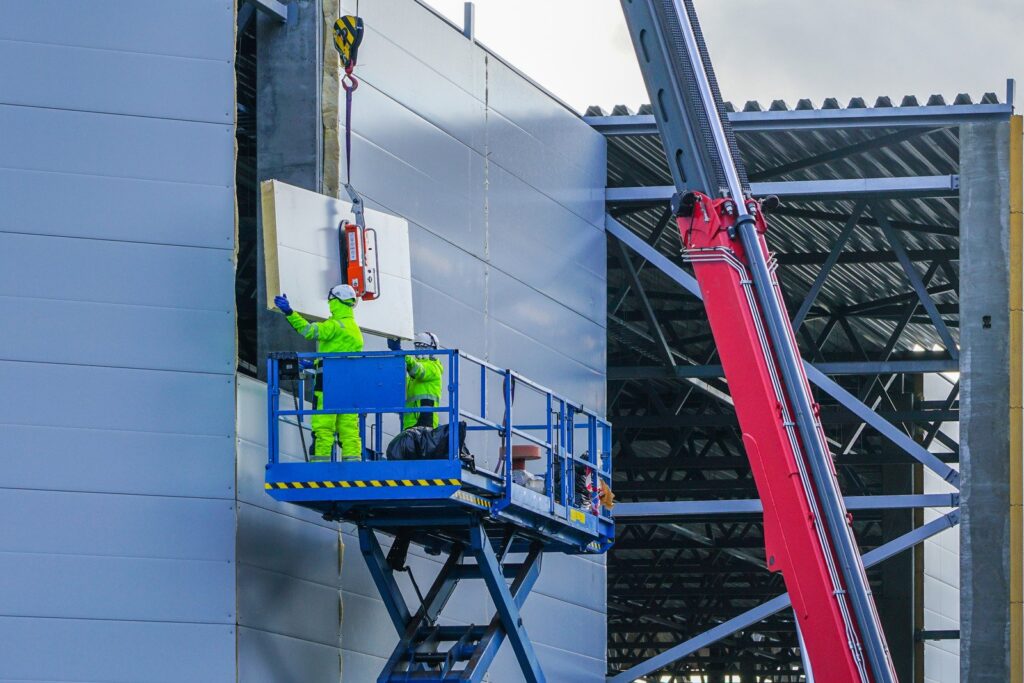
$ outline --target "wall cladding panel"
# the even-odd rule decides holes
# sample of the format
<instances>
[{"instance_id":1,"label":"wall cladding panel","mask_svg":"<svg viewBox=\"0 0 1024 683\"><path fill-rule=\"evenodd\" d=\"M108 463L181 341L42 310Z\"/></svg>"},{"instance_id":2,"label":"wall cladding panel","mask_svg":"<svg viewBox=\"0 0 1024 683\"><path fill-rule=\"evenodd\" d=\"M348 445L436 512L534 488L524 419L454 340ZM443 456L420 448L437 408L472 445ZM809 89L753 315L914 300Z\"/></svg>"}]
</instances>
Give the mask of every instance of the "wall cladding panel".
<instances>
[{"instance_id":1,"label":"wall cladding panel","mask_svg":"<svg viewBox=\"0 0 1024 683\"><path fill-rule=\"evenodd\" d=\"M234 239L234 193L230 186L187 184L175 182L0 168L0 231L168 245L178 245L214 248L229 259L232 254L219 251L232 248ZM61 187L61 201L52 201L52 190L56 183Z\"/></svg>"},{"instance_id":2,"label":"wall cladding panel","mask_svg":"<svg viewBox=\"0 0 1024 683\"><path fill-rule=\"evenodd\" d=\"M87 0L35 0L30 3L6 3L4 7L4 21L0 26L0 39L73 46L147 54L160 54L232 62L234 51L233 38L235 23L232 0L180 0L174 3L140 3L136 0L106 0L101 13Z\"/></svg>"},{"instance_id":3,"label":"wall cladding panel","mask_svg":"<svg viewBox=\"0 0 1024 683\"><path fill-rule=\"evenodd\" d=\"M47 171L150 180L160 180L231 187L234 182L234 126L176 120L118 116L106 114L15 106L0 104L0 129L17 132L6 137L6 144L0 147L0 166L11 169ZM119 201L110 196L109 201Z\"/></svg>"},{"instance_id":4,"label":"wall cladding panel","mask_svg":"<svg viewBox=\"0 0 1024 683\"><path fill-rule=\"evenodd\" d=\"M117 304L233 313L234 265L230 254L218 249L181 248L95 239L86 240L0 232L0 296ZM196 272L204 273L203 279L193 277ZM33 304L33 308L43 308L45 304ZM116 278L109 277L112 272L118 273Z\"/></svg>"},{"instance_id":5,"label":"wall cladding panel","mask_svg":"<svg viewBox=\"0 0 1024 683\"><path fill-rule=\"evenodd\" d=\"M9 360L209 373L227 373L233 370L235 318L232 312L187 309L9 297L0 296L0 317L13 321L26 310L33 310L33 324L29 326L11 326L0 354L0 359ZM53 332L60 329L76 330L76 342L70 346L65 336ZM132 341L125 345L126 336Z\"/></svg>"},{"instance_id":6,"label":"wall cladding panel","mask_svg":"<svg viewBox=\"0 0 1024 683\"><path fill-rule=\"evenodd\" d=\"M238 680L247 683L277 683L295 681L326 682L331 683L341 680L341 663L337 648L264 631L239 626L238 641ZM372 681L373 677L364 678L354 675L346 669L344 681Z\"/></svg>"},{"instance_id":7,"label":"wall cladding panel","mask_svg":"<svg viewBox=\"0 0 1024 683\"><path fill-rule=\"evenodd\" d=\"M5 596L4 607L6 616L43 617L53 618L200 623L221 623L233 621L235 605L230 587L235 569L230 561L188 560L89 556L83 555L0 553L0 567L7 581L19 588Z\"/></svg>"},{"instance_id":8,"label":"wall cladding panel","mask_svg":"<svg viewBox=\"0 0 1024 683\"><path fill-rule=\"evenodd\" d=\"M230 59L216 61L35 43L0 40L0 63L10 64L19 61L33 65L32 69L6 69L0 72L0 85L6 103L29 106L230 124L233 119L234 97L233 93L234 73ZM94 86L99 82L105 83L101 89Z\"/></svg>"},{"instance_id":9,"label":"wall cladding panel","mask_svg":"<svg viewBox=\"0 0 1024 683\"><path fill-rule=\"evenodd\" d=\"M341 625L341 599L336 588L261 569L244 563L239 563L237 572L238 624L314 643L337 647Z\"/></svg>"},{"instance_id":10,"label":"wall cladding panel","mask_svg":"<svg viewBox=\"0 0 1024 683\"><path fill-rule=\"evenodd\" d=\"M81 555L128 558L170 559L227 562L232 560L234 535L230 525L234 522L235 508L233 501L221 499L192 499L162 496L119 495L15 489L7 491L0 498L0 517L11 520L19 518L44 519L55 510L74 510L73 514L63 516L61 523L42 526L7 524L0 527L0 550L6 553ZM197 534L194 529L209 524L208 533Z\"/></svg>"},{"instance_id":11,"label":"wall cladding panel","mask_svg":"<svg viewBox=\"0 0 1024 683\"><path fill-rule=\"evenodd\" d=\"M0 616L0 659L4 664L3 674L8 680L61 681L103 681L107 683L179 683L183 681L232 681L235 675L234 646L235 626L219 624L188 624L184 623L25 618ZM60 649L54 648L54 643L61 643Z\"/></svg>"},{"instance_id":12,"label":"wall cladding panel","mask_svg":"<svg viewBox=\"0 0 1024 683\"><path fill-rule=\"evenodd\" d=\"M16 590L0 620L0 667L5 680L174 681L235 680L234 323L234 0L182 0L171 5L112 0L100 8L83 0L7 3L0 29L0 62L15 66L0 73L0 126L6 135L0 149L0 310L26 323L10 328L0 363L3 427L0 431L0 502L19 523L0 532L0 565Z\"/></svg>"},{"instance_id":13,"label":"wall cladding panel","mask_svg":"<svg viewBox=\"0 0 1024 683\"><path fill-rule=\"evenodd\" d=\"M110 429L131 428L138 431L219 436L231 435L234 409L232 376L222 375L0 361L0 424L11 424ZM54 391L53 387L62 387L63 391ZM44 412L38 406L47 406Z\"/></svg>"},{"instance_id":14,"label":"wall cladding panel","mask_svg":"<svg viewBox=\"0 0 1024 683\"><path fill-rule=\"evenodd\" d=\"M164 496L186 496L190 498L234 498L234 461L231 435L218 436L131 431L120 429L73 428L50 425L23 425L5 424L0 431L0 487Z\"/></svg>"}]
</instances>

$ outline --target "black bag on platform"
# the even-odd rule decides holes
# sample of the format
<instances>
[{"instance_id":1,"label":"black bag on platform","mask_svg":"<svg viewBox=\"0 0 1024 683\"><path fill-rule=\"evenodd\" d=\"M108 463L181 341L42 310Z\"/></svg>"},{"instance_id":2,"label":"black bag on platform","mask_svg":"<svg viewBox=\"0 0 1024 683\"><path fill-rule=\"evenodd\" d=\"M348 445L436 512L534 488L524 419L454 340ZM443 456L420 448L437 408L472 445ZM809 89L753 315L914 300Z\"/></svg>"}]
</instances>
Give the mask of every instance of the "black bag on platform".
<instances>
[{"instance_id":1,"label":"black bag on platform","mask_svg":"<svg viewBox=\"0 0 1024 683\"><path fill-rule=\"evenodd\" d=\"M445 424L436 428L424 427L412 427L405 430L392 439L387 448L386 454L388 460L407 460L440 459L446 458L448 453L449 425ZM461 453L465 445L466 423L459 421L458 447Z\"/></svg>"}]
</instances>

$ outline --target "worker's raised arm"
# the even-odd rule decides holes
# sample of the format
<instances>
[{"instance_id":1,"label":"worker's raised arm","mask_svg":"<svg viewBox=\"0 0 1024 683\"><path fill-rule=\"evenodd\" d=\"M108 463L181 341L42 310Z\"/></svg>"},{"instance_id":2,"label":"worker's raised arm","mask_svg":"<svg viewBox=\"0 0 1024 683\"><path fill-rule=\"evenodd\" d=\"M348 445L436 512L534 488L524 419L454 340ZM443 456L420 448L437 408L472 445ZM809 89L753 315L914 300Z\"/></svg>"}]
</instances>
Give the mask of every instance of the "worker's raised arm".
<instances>
[{"instance_id":1,"label":"worker's raised arm","mask_svg":"<svg viewBox=\"0 0 1024 683\"><path fill-rule=\"evenodd\" d=\"M328 320L322 323L312 323L308 321L300 314L292 309L286 295L275 296L275 304L285 315L287 320L292 327L307 340L316 341L327 341L339 333L339 327L335 320Z\"/></svg>"}]
</instances>

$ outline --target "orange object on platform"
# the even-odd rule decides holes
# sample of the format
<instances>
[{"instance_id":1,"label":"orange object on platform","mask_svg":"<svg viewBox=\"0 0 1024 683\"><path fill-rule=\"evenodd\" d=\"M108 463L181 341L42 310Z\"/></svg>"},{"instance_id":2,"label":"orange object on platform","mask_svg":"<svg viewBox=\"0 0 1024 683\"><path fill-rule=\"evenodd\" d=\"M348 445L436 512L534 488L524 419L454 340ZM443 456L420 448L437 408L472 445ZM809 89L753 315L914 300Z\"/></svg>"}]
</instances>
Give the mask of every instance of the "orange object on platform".
<instances>
[{"instance_id":1,"label":"orange object on platform","mask_svg":"<svg viewBox=\"0 0 1024 683\"><path fill-rule=\"evenodd\" d=\"M520 445L513 445L512 450L513 470L524 470L527 461L537 460L541 459L542 455L540 446L532 444L522 444ZM499 446L499 457L504 460L505 452L505 446Z\"/></svg>"}]
</instances>

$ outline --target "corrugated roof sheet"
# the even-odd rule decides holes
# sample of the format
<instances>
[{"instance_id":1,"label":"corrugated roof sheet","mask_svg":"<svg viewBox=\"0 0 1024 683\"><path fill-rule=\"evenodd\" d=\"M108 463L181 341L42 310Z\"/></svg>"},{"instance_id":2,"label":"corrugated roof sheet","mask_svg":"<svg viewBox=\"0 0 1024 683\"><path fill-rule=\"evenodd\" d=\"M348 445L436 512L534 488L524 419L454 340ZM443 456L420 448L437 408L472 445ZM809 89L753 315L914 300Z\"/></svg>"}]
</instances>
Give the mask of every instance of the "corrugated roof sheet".
<instances>
[{"instance_id":1,"label":"corrugated roof sheet","mask_svg":"<svg viewBox=\"0 0 1024 683\"><path fill-rule=\"evenodd\" d=\"M738 133L741 153L751 180L789 181L953 175L959 173L959 143L957 126L946 124L933 126L897 127L800 127ZM948 264L936 267L929 284L937 290L934 297L956 338L957 271L959 200L955 197L880 199L878 205L894 223L921 276L941 257L951 256ZM820 270L821 264L855 205L849 200L789 200L770 220L769 243L781 258L780 277L792 311L796 310ZM813 309L807 324L814 335L819 333L828 319L817 314L912 292L908 278L894 258L878 252L892 252L869 210L844 250L859 253L838 263L816 300L825 306ZM608 136L608 187L672 185L672 181L658 135ZM882 306L869 317L861 315L851 322L862 346L883 349L899 317L897 308ZM919 310L897 350L918 344L926 348L941 343L933 328ZM653 231L663 210L658 206L620 216L621 221L645 238ZM773 101L767 108L758 102L746 102L743 112L812 110L811 100L801 99L793 110L782 100ZM657 243L659 250L679 261L679 238L676 230L666 230ZM912 96L903 97L898 108L947 106L941 95L931 95L923 106ZM703 320L675 322L682 337L699 333ZM839 331L831 333L828 343L855 352L855 345ZM952 107L976 104L968 94L955 97ZM894 108L892 99L879 96L873 109ZM846 110L867 109L864 98L852 98ZM635 114L622 104L612 109L611 116L629 116ZM978 104L999 104L996 94L986 93ZM840 109L838 102L833 97L823 101L821 109ZM598 107L590 107L587 116L609 115ZM650 115L650 106L645 104L636 114Z\"/></svg>"}]
</instances>

